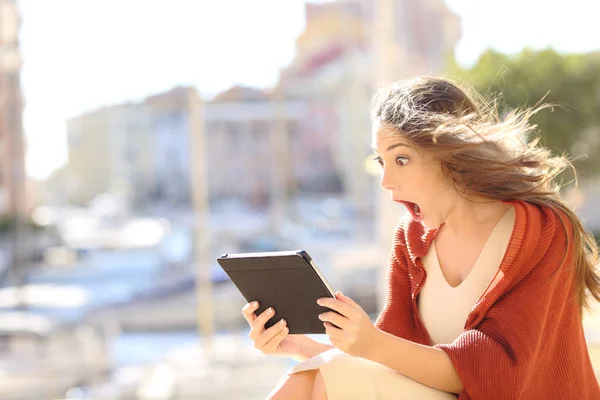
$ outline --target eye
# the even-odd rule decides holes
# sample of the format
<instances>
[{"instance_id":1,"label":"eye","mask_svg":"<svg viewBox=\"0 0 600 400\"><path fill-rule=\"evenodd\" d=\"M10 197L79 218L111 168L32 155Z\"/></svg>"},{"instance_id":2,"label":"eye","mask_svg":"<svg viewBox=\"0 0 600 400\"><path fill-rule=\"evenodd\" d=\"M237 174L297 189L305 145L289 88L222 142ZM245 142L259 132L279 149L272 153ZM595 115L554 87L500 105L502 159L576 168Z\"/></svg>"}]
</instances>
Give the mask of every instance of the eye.
<instances>
[{"instance_id":1,"label":"eye","mask_svg":"<svg viewBox=\"0 0 600 400\"><path fill-rule=\"evenodd\" d=\"M407 164L409 160L407 157L401 156L397 156L395 160L397 165L398 165L402 166Z\"/></svg>"},{"instance_id":2,"label":"eye","mask_svg":"<svg viewBox=\"0 0 600 400\"><path fill-rule=\"evenodd\" d=\"M372 159L377 162L380 166L383 166L384 165L383 160L380 156L377 156Z\"/></svg>"}]
</instances>

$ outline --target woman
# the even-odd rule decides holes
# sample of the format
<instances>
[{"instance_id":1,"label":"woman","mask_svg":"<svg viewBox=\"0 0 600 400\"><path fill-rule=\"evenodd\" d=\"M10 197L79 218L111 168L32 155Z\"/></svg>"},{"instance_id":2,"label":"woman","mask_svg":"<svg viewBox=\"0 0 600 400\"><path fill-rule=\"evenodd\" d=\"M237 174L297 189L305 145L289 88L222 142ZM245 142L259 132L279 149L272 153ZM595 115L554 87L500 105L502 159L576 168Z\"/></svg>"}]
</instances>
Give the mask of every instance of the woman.
<instances>
[{"instance_id":1,"label":"woman","mask_svg":"<svg viewBox=\"0 0 600 400\"><path fill-rule=\"evenodd\" d=\"M321 315L332 346L320 344L304 336L288 335L284 322L265 330L263 325L273 314L254 315L257 305L250 303L242 310L251 327L250 336L263 353L292 357L301 362L291 370L269 396L273 399L458 399L600 399L600 391L588 354L582 326L582 313L591 300L600 300L600 279L597 273L598 247L575 214L562 201L554 178L570 163L563 157L554 157L534 141L527 145L524 138L534 127L527 122L533 111L515 112L500 120L490 106L481 106L456 84L446 79L423 77L395 84L377 95L373 107L373 145L381 170L381 184L393 200L404 205L409 212L396 229L391 253L386 304L374 325L360 306L338 291L335 299L321 299L319 303L340 313L326 312Z\"/></svg>"}]
</instances>

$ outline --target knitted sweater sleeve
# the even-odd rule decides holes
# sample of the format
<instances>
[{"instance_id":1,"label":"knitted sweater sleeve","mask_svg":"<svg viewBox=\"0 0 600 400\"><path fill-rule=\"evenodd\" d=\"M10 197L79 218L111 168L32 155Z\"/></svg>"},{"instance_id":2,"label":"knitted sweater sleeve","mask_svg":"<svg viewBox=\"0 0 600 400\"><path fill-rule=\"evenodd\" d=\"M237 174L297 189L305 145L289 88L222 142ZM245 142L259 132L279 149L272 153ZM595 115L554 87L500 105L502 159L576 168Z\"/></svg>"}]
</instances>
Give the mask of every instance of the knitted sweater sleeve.
<instances>
[{"instance_id":1,"label":"knitted sweater sleeve","mask_svg":"<svg viewBox=\"0 0 600 400\"><path fill-rule=\"evenodd\" d=\"M399 229L396 233L394 242L390 253L387 280L387 293L384 307L377 319L374 326L388 333L417 343L424 344L426 340L421 331L418 327L418 323L415 317L417 314L412 297L411 283L408 265L404 249L403 233Z\"/></svg>"}]
</instances>

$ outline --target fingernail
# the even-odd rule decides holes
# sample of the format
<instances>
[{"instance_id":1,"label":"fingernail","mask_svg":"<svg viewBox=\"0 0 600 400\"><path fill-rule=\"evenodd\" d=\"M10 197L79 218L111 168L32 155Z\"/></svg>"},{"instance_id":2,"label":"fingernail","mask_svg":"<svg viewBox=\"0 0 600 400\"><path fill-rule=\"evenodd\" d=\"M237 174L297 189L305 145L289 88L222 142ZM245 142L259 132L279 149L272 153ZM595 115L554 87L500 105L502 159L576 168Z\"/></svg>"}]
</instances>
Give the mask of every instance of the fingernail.
<instances>
[{"instance_id":1,"label":"fingernail","mask_svg":"<svg viewBox=\"0 0 600 400\"><path fill-rule=\"evenodd\" d=\"M318 317L320 320L323 320L324 316L323 318L323 314L319 314Z\"/></svg>"},{"instance_id":2,"label":"fingernail","mask_svg":"<svg viewBox=\"0 0 600 400\"><path fill-rule=\"evenodd\" d=\"M273 308L269 308L268 311L268 313L273 313L274 312Z\"/></svg>"},{"instance_id":3,"label":"fingernail","mask_svg":"<svg viewBox=\"0 0 600 400\"><path fill-rule=\"evenodd\" d=\"M285 325L285 321L286 320L282 319L279 321L280 325Z\"/></svg>"},{"instance_id":4,"label":"fingernail","mask_svg":"<svg viewBox=\"0 0 600 400\"><path fill-rule=\"evenodd\" d=\"M255 301L251 303L252 308L253 307L257 307L258 306L258 302Z\"/></svg>"},{"instance_id":5,"label":"fingernail","mask_svg":"<svg viewBox=\"0 0 600 400\"><path fill-rule=\"evenodd\" d=\"M318 299L317 302L318 305L322 305L322 300L320 299Z\"/></svg>"}]
</instances>

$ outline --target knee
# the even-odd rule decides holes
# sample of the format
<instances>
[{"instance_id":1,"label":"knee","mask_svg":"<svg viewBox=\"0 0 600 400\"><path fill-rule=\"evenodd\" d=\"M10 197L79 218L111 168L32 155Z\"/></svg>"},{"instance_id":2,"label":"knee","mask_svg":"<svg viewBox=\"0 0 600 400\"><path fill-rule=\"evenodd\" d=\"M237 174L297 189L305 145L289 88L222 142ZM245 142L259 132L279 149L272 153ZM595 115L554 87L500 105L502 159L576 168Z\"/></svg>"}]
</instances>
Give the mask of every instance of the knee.
<instances>
[{"instance_id":1,"label":"knee","mask_svg":"<svg viewBox=\"0 0 600 400\"><path fill-rule=\"evenodd\" d=\"M311 400L327 400L327 396L325 388L325 382L322 375L320 371L316 374L314 381L313 390L313 392L311 398Z\"/></svg>"},{"instance_id":2,"label":"knee","mask_svg":"<svg viewBox=\"0 0 600 400\"><path fill-rule=\"evenodd\" d=\"M295 400L293 399L304 400L311 399L315 380L318 370L308 370L284 376L268 396L267 400Z\"/></svg>"}]
</instances>

